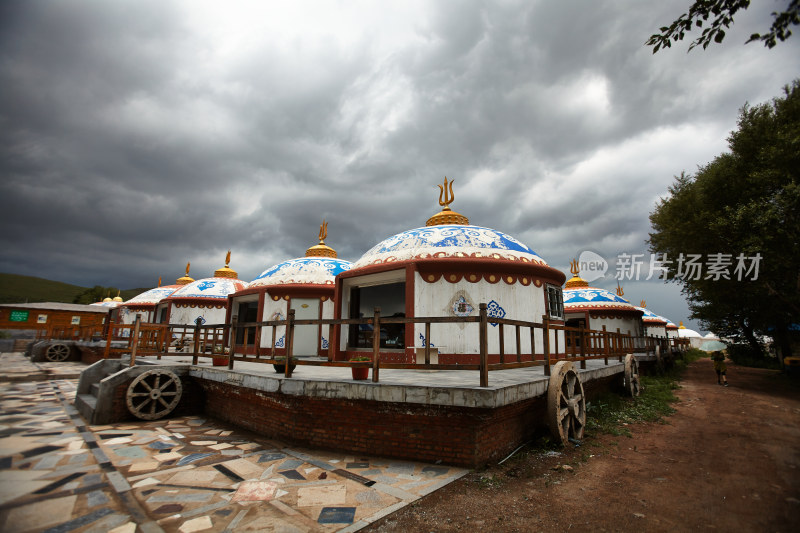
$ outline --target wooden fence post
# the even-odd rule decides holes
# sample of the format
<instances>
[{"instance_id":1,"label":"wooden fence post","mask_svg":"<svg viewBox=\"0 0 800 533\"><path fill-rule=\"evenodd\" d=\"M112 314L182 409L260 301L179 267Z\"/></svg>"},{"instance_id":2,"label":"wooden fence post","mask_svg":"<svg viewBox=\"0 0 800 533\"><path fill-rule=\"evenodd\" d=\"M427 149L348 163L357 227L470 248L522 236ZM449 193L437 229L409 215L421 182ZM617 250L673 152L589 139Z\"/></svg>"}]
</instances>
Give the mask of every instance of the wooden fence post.
<instances>
[{"instance_id":1,"label":"wooden fence post","mask_svg":"<svg viewBox=\"0 0 800 533\"><path fill-rule=\"evenodd\" d=\"M543 315L542 319L543 327L543 341L544 351L545 367L544 372L545 376L551 376L550 361L550 349L549 326L549 319L547 315Z\"/></svg>"},{"instance_id":2,"label":"wooden fence post","mask_svg":"<svg viewBox=\"0 0 800 533\"><path fill-rule=\"evenodd\" d=\"M604 361L605 365L608 365L609 345L609 338L606 326L604 325L602 326L603 336L603 347Z\"/></svg>"},{"instance_id":3,"label":"wooden fence post","mask_svg":"<svg viewBox=\"0 0 800 533\"><path fill-rule=\"evenodd\" d=\"M580 344L580 354L581 358L580 367L582 369L586 369L586 358L585 360L586 355L585 340L586 339L584 326L585 325L581 324L579 329L578 336L578 341Z\"/></svg>"},{"instance_id":4,"label":"wooden fence post","mask_svg":"<svg viewBox=\"0 0 800 533\"><path fill-rule=\"evenodd\" d=\"M487 309L488 307L486 303L479 303L479 314L480 318L479 327L479 339L480 361L480 387L488 387L488 314Z\"/></svg>"},{"instance_id":5,"label":"wooden fence post","mask_svg":"<svg viewBox=\"0 0 800 533\"><path fill-rule=\"evenodd\" d=\"M135 361L138 344L138 340L140 328L141 320L141 315L137 314L135 320L133 334L131 338L132 347L129 366L132 367L135 365Z\"/></svg>"},{"instance_id":6,"label":"wooden fence post","mask_svg":"<svg viewBox=\"0 0 800 533\"><path fill-rule=\"evenodd\" d=\"M111 345L112 344L114 328L111 326L109 326L107 334L107 338L106 345L104 351L103 358L108 359L110 355Z\"/></svg>"},{"instance_id":7,"label":"wooden fence post","mask_svg":"<svg viewBox=\"0 0 800 533\"><path fill-rule=\"evenodd\" d=\"M198 352L199 352L200 334L200 324L202 319L199 316L195 321L195 326L193 336L193 351L192 364L197 365L199 361L199 357Z\"/></svg>"},{"instance_id":8,"label":"wooden fence post","mask_svg":"<svg viewBox=\"0 0 800 533\"><path fill-rule=\"evenodd\" d=\"M287 313L286 326L286 340L285 344L286 352L286 357L285 361L284 374L286 378L292 378L292 361L293 339L294 331L295 309L289 309Z\"/></svg>"},{"instance_id":9,"label":"wooden fence post","mask_svg":"<svg viewBox=\"0 0 800 533\"><path fill-rule=\"evenodd\" d=\"M373 326L373 342L372 381L376 383L379 381L380 335L380 317L381 311L380 307L374 307Z\"/></svg>"},{"instance_id":10,"label":"wooden fence post","mask_svg":"<svg viewBox=\"0 0 800 533\"><path fill-rule=\"evenodd\" d=\"M230 329L228 332L228 343L229 347L228 360L228 369L232 370L234 366L234 353L236 338L236 331L238 320L238 315L232 315L232 321L231 319Z\"/></svg>"}]
</instances>

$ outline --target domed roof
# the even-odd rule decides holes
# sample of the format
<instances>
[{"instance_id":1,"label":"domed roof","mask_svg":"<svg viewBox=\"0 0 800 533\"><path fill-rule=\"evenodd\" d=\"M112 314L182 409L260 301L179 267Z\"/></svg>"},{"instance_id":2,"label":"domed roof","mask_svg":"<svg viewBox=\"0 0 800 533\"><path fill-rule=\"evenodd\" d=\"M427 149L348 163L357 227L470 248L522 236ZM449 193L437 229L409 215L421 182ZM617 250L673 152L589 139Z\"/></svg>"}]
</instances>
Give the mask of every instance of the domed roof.
<instances>
[{"instance_id":1,"label":"domed roof","mask_svg":"<svg viewBox=\"0 0 800 533\"><path fill-rule=\"evenodd\" d=\"M570 271L574 276L565 283L565 287L562 292L565 312L574 311L612 309L621 310L636 311L635 307L626 299L622 297L623 293L622 288L618 286L617 295L607 290L589 286L587 281L579 277L580 270L576 259L570 262Z\"/></svg>"},{"instance_id":2,"label":"domed roof","mask_svg":"<svg viewBox=\"0 0 800 533\"><path fill-rule=\"evenodd\" d=\"M125 306L142 305L156 304L161 300L172 294L174 292L182 286L175 284L177 285L163 286L154 288L144 292L132 298L124 303Z\"/></svg>"},{"instance_id":3,"label":"domed roof","mask_svg":"<svg viewBox=\"0 0 800 533\"><path fill-rule=\"evenodd\" d=\"M121 301L115 301L109 298L107 299L102 300L104 301L88 304L92 306L96 306L109 307L114 308L120 305L121 305Z\"/></svg>"},{"instance_id":4,"label":"domed roof","mask_svg":"<svg viewBox=\"0 0 800 533\"><path fill-rule=\"evenodd\" d=\"M587 287L583 288L569 288L563 289L563 300L565 311L581 309L622 309L634 311L635 307L623 298L607 290L593 287Z\"/></svg>"},{"instance_id":5,"label":"domed roof","mask_svg":"<svg viewBox=\"0 0 800 533\"><path fill-rule=\"evenodd\" d=\"M378 243L353 264L353 269L371 265L389 263L415 259L440 258L480 258L522 262L547 266L546 262L530 248L513 237L494 229L471 225L438 225L413 229L395 235Z\"/></svg>"},{"instance_id":6,"label":"domed roof","mask_svg":"<svg viewBox=\"0 0 800 533\"><path fill-rule=\"evenodd\" d=\"M337 274L352 269L352 263L348 261L326 257L304 257L284 261L264 271L248 285L248 289L260 286L266 286L290 284L306 284L333 285Z\"/></svg>"},{"instance_id":7,"label":"domed roof","mask_svg":"<svg viewBox=\"0 0 800 533\"><path fill-rule=\"evenodd\" d=\"M228 295L247 288L248 284L241 280L222 277L211 277L197 280L176 290L167 297L167 299L188 298L217 299L226 299Z\"/></svg>"},{"instance_id":8,"label":"domed roof","mask_svg":"<svg viewBox=\"0 0 800 533\"><path fill-rule=\"evenodd\" d=\"M636 309L643 312L643 316L642 318L643 322L655 325L659 325L666 326L668 320L655 314L642 306L642 307L635 306Z\"/></svg>"},{"instance_id":9,"label":"domed roof","mask_svg":"<svg viewBox=\"0 0 800 533\"><path fill-rule=\"evenodd\" d=\"M702 338L701 334L694 330L686 328L681 320L680 324L679 322L678 335L679 337L694 338Z\"/></svg>"}]
</instances>

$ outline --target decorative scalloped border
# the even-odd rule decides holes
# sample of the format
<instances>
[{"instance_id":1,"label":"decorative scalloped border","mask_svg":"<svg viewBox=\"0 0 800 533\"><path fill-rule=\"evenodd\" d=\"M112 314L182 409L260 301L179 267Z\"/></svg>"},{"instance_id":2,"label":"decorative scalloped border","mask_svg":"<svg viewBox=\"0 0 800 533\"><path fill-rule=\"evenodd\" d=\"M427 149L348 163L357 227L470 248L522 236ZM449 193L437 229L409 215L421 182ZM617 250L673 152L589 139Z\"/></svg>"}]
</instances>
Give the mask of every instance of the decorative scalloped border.
<instances>
[{"instance_id":1,"label":"decorative scalloped border","mask_svg":"<svg viewBox=\"0 0 800 533\"><path fill-rule=\"evenodd\" d=\"M436 283L441 279L454 284L464 280L470 283L477 283L481 281L485 281L491 284L499 283L501 280L510 286L517 283L527 286L532 283L537 287L542 287L543 280L527 275L521 274L502 274L487 272L473 272L469 273L451 272L429 272L427 273L420 273L421 278L428 283Z\"/></svg>"}]
</instances>

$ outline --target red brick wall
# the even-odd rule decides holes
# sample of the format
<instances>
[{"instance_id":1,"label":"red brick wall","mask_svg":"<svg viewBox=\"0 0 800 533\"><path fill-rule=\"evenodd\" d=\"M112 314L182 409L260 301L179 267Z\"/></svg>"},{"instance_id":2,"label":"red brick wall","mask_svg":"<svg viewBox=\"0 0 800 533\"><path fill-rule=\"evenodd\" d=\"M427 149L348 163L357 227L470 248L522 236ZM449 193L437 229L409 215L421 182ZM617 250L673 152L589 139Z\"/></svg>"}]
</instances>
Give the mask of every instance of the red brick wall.
<instances>
[{"instance_id":1,"label":"red brick wall","mask_svg":"<svg viewBox=\"0 0 800 533\"><path fill-rule=\"evenodd\" d=\"M208 415L266 436L284 439L296 444L380 456L434 462L440 459L443 463L473 467L501 459L531 437L545 422L545 399L541 397L497 409L486 409L301 397L259 391L198 379L207 399L204 411Z\"/></svg>"}]
</instances>

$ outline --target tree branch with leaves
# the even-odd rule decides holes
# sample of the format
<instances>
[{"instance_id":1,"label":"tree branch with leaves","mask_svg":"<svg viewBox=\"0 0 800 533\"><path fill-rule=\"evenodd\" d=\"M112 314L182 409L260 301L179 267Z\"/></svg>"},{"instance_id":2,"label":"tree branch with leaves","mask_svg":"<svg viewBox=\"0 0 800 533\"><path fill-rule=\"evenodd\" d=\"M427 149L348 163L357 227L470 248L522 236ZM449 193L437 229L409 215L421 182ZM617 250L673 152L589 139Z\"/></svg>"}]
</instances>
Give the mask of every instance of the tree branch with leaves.
<instances>
[{"instance_id":1,"label":"tree branch with leaves","mask_svg":"<svg viewBox=\"0 0 800 533\"><path fill-rule=\"evenodd\" d=\"M750 8L750 0L697 0L690 7L688 13L684 13L670 25L661 27L658 33L651 36L645 44L653 47L653 54L664 48L670 48L673 42L681 41L694 28L704 28L700 36L693 41L689 47L689 51L700 45L705 50L711 42L721 43L725 37L726 31L733 24L735 13ZM766 47L772 48L780 41L784 41L792 34L790 26L800 24L800 0L789 0L785 10L772 13L774 19L769 31L765 34L753 33L745 44L755 41L762 41Z\"/></svg>"}]
</instances>

